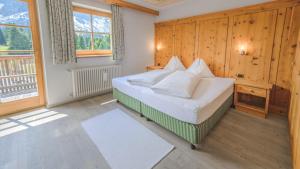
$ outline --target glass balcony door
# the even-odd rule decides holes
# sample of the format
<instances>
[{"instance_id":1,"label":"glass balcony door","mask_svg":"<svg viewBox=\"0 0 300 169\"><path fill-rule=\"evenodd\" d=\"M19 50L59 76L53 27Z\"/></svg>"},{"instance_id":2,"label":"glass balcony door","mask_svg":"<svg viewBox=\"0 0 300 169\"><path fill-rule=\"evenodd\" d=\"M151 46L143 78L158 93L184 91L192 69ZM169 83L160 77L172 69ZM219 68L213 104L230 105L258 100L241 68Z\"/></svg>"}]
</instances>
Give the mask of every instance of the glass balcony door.
<instances>
[{"instance_id":1,"label":"glass balcony door","mask_svg":"<svg viewBox=\"0 0 300 169\"><path fill-rule=\"evenodd\" d=\"M43 75L41 61L41 55L38 26L36 10L36 5L34 0L0 0L0 115L7 114L44 105L45 105L43 83Z\"/></svg>"}]
</instances>

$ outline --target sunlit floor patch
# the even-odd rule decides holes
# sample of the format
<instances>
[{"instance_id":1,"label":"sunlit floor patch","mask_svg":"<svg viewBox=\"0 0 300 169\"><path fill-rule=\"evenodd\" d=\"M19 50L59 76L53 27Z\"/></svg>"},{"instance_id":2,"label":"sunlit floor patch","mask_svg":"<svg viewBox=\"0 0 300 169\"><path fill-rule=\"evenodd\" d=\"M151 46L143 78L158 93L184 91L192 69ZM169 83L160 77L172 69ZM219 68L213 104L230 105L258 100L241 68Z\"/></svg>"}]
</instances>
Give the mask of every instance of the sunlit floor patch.
<instances>
[{"instance_id":1,"label":"sunlit floor patch","mask_svg":"<svg viewBox=\"0 0 300 169\"><path fill-rule=\"evenodd\" d=\"M0 119L0 124L3 124L9 122L9 120L5 119Z\"/></svg>"},{"instance_id":2,"label":"sunlit floor patch","mask_svg":"<svg viewBox=\"0 0 300 169\"><path fill-rule=\"evenodd\" d=\"M66 114L61 113L54 111L53 111L46 109L40 109L33 111L29 112L5 118L6 119L0 119L0 137L6 136L14 133L28 129L32 127L38 126L44 124L63 118L69 116Z\"/></svg>"},{"instance_id":3,"label":"sunlit floor patch","mask_svg":"<svg viewBox=\"0 0 300 169\"><path fill-rule=\"evenodd\" d=\"M59 119L68 116L65 114L58 114L45 118L35 121L28 123L28 125L33 126L37 126L43 124Z\"/></svg>"},{"instance_id":4,"label":"sunlit floor patch","mask_svg":"<svg viewBox=\"0 0 300 169\"><path fill-rule=\"evenodd\" d=\"M0 137L1 137L15 133L23 130L27 129L28 127L21 125L18 126L4 130L0 131Z\"/></svg>"},{"instance_id":5,"label":"sunlit floor patch","mask_svg":"<svg viewBox=\"0 0 300 169\"><path fill-rule=\"evenodd\" d=\"M14 122L13 122L10 122L6 123L0 125L0 130L3 130L11 127L16 126L19 124Z\"/></svg>"},{"instance_id":6,"label":"sunlit floor patch","mask_svg":"<svg viewBox=\"0 0 300 169\"><path fill-rule=\"evenodd\" d=\"M31 111L27 113L23 113L19 115L16 115L9 118L12 119L17 119L15 120L25 118L31 116L44 113L44 112L48 112L50 110L46 109L41 109L37 110Z\"/></svg>"},{"instance_id":7,"label":"sunlit floor patch","mask_svg":"<svg viewBox=\"0 0 300 169\"><path fill-rule=\"evenodd\" d=\"M18 122L25 123L33 121L44 118L50 116L57 114L59 113L54 111L49 111L47 112L46 112L36 115L21 119L17 120L20 121Z\"/></svg>"}]
</instances>

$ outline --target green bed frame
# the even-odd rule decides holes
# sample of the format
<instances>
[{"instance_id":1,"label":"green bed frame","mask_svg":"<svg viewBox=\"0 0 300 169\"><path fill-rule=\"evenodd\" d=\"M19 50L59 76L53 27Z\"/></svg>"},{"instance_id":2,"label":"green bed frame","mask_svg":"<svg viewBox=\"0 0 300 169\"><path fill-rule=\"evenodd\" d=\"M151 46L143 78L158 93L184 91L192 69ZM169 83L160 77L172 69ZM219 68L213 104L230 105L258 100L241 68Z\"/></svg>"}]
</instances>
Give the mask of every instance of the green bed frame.
<instances>
[{"instance_id":1,"label":"green bed frame","mask_svg":"<svg viewBox=\"0 0 300 169\"><path fill-rule=\"evenodd\" d=\"M233 96L230 96L216 112L209 118L203 122L197 125L181 121L172 117L149 106L134 98L123 93L116 89L113 89L113 94L114 98L118 100L119 102L132 109L138 112L142 115L158 124L163 127L171 131L180 137L191 143L191 149L195 149L198 144L203 140L208 133L216 124L221 118L224 114L231 106L233 102Z\"/></svg>"}]
</instances>

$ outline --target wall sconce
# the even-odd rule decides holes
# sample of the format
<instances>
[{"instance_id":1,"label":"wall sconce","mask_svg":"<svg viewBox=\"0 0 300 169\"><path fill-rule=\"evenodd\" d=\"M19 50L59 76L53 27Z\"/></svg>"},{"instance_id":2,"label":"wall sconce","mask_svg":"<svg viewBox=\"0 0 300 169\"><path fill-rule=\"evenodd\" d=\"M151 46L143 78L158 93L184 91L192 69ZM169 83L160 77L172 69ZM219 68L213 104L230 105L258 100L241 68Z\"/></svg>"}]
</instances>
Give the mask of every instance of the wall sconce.
<instances>
[{"instance_id":1,"label":"wall sconce","mask_svg":"<svg viewBox=\"0 0 300 169\"><path fill-rule=\"evenodd\" d=\"M157 44L156 46L156 50L159 51L162 47L162 45L161 44Z\"/></svg>"},{"instance_id":2,"label":"wall sconce","mask_svg":"<svg viewBox=\"0 0 300 169\"><path fill-rule=\"evenodd\" d=\"M239 50L240 55L247 55L248 53L247 54L247 49L246 45L240 45Z\"/></svg>"}]
</instances>

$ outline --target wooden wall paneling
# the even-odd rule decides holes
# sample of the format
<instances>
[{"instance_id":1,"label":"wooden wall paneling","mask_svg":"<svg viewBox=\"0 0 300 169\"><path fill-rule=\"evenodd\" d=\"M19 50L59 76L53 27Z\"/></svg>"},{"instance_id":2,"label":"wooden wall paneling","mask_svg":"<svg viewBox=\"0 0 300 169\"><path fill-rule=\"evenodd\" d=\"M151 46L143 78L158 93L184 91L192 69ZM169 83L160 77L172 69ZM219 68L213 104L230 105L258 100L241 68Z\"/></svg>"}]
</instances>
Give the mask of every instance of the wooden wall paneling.
<instances>
[{"instance_id":1,"label":"wooden wall paneling","mask_svg":"<svg viewBox=\"0 0 300 169\"><path fill-rule=\"evenodd\" d=\"M273 52L271 60L271 65L269 83L272 84L276 84L278 68L280 56L282 48L283 39L284 25L287 23L289 23L289 19L286 19L287 9L288 8L281 8L279 9L278 10L278 14L276 24L276 30L273 48ZM269 112L285 115L288 112L289 108L290 99L290 95L289 91L284 90L278 86L274 85L271 91L270 95L270 101Z\"/></svg>"},{"instance_id":2,"label":"wooden wall paneling","mask_svg":"<svg viewBox=\"0 0 300 169\"><path fill-rule=\"evenodd\" d=\"M170 58L174 55L174 25L166 25L164 26L156 26L155 33L155 46L156 50L155 55L155 65L161 66L165 66L168 62Z\"/></svg>"},{"instance_id":3,"label":"wooden wall paneling","mask_svg":"<svg viewBox=\"0 0 300 169\"><path fill-rule=\"evenodd\" d=\"M193 22L180 24L176 24L175 27L175 37L174 54L180 57L182 61L182 62L186 67L190 66L193 62L195 55L195 45L196 39L195 41L196 35L196 23L194 20Z\"/></svg>"},{"instance_id":4,"label":"wooden wall paneling","mask_svg":"<svg viewBox=\"0 0 300 169\"><path fill-rule=\"evenodd\" d=\"M214 63L214 72L216 76L220 76L223 77L225 76L225 72L226 54L226 49L227 45L226 45L228 34L228 18L222 18L224 19L219 19L217 26L217 32L216 47L216 51L214 59L213 57Z\"/></svg>"},{"instance_id":5,"label":"wooden wall paneling","mask_svg":"<svg viewBox=\"0 0 300 169\"><path fill-rule=\"evenodd\" d=\"M225 74L225 69L226 49L226 45L228 29L228 18L219 18L221 19L202 20L198 22L197 27L198 31L197 44L197 53L196 57L199 57L203 59L208 65L212 71L217 76L221 76L222 78Z\"/></svg>"},{"instance_id":6,"label":"wooden wall paneling","mask_svg":"<svg viewBox=\"0 0 300 169\"><path fill-rule=\"evenodd\" d=\"M278 63L279 62L277 70L275 85L272 91L271 100L270 112L282 114L286 114L288 111L290 102L291 92L290 94L291 85L290 81L292 72L292 66L295 54L297 38L298 29L300 28L300 22L299 24L300 17L300 13L299 6L294 6L296 7L291 7L286 9L286 14L283 33L282 36L282 42L279 59ZM270 82L273 82L274 76L270 78ZM271 69L271 75L274 74L274 69Z\"/></svg>"},{"instance_id":7,"label":"wooden wall paneling","mask_svg":"<svg viewBox=\"0 0 300 169\"><path fill-rule=\"evenodd\" d=\"M278 14L276 24L276 30L274 42L273 48L273 52L271 60L271 65L270 74L269 83L274 84L276 83L277 74L279 61L280 56L283 33L285 22L289 22L287 21L286 20L286 16L287 8L282 8L278 9Z\"/></svg>"},{"instance_id":8,"label":"wooden wall paneling","mask_svg":"<svg viewBox=\"0 0 300 169\"><path fill-rule=\"evenodd\" d=\"M300 96L299 98L300 91L298 87L298 91L297 89L296 93L298 97L298 98L296 103L297 107L294 118L294 129L293 147L293 155L292 155L294 167L296 169L300 169L300 107L299 109L300 101ZM296 81L296 83L297 81L299 86L300 82L300 78L298 77Z\"/></svg>"},{"instance_id":9,"label":"wooden wall paneling","mask_svg":"<svg viewBox=\"0 0 300 169\"><path fill-rule=\"evenodd\" d=\"M256 86L267 86L269 78L269 74L272 51L276 22L277 10L268 11L262 12L243 15L239 15L234 17L234 23L232 33L232 40L230 70L230 76L238 79L238 81ZM240 46L245 46L248 55L240 55L239 50ZM238 74L242 75L242 78L238 78Z\"/></svg>"},{"instance_id":10,"label":"wooden wall paneling","mask_svg":"<svg viewBox=\"0 0 300 169\"><path fill-rule=\"evenodd\" d=\"M298 36L299 38L297 43L298 43L295 57L292 71L291 86L292 99L291 106L290 110L291 110L289 115L289 119L291 126L290 126L292 131L294 126L293 120L296 120L295 115L297 111L299 105L297 104L297 100L299 100L300 82L300 33ZM290 133L292 134L294 132Z\"/></svg>"},{"instance_id":11,"label":"wooden wall paneling","mask_svg":"<svg viewBox=\"0 0 300 169\"><path fill-rule=\"evenodd\" d=\"M300 1L298 0L278 0L276 1L272 1L244 7L232 9L216 12L208 13L194 16L190 17L183 18L166 21L164 21L156 23L157 24L162 25L179 22L183 21L184 22L188 20L206 20L219 18L236 16L237 15L247 14L255 12L261 12L269 10L276 10L280 8L286 8L294 6L300 4Z\"/></svg>"},{"instance_id":12,"label":"wooden wall paneling","mask_svg":"<svg viewBox=\"0 0 300 169\"><path fill-rule=\"evenodd\" d=\"M295 126L297 118L297 113L299 110L299 105L298 103L300 98L299 97L299 88L300 78L295 77L293 80L295 84L293 86L292 84L292 98L290 110L291 111L289 115L290 129L290 134L292 139L290 140L293 140L293 138L295 131L293 131L297 128ZM296 85L297 81L298 83L298 85Z\"/></svg>"},{"instance_id":13,"label":"wooden wall paneling","mask_svg":"<svg viewBox=\"0 0 300 169\"><path fill-rule=\"evenodd\" d=\"M293 163L294 169L300 169L300 129L299 131L300 125L300 115L299 115L300 113L298 108L297 126L295 127L298 129L295 134L296 134L295 137L293 152ZM299 99L297 104L300 104L300 99Z\"/></svg>"},{"instance_id":14,"label":"wooden wall paneling","mask_svg":"<svg viewBox=\"0 0 300 169\"><path fill-rule=\"evenodd\" d=\"M292 74L291 83L291 90L292 96L290 109L289 116L290 132L290 136L292 151L292 156L294 169L300 169L300 32L298 36L298 37L296 53L294 61Z\"/></svg>"},{"instance_id":15,"label":"wooden wall paneling","mask_svg":"<svg viewBox=\"0 0 300 169\"><path fill-rule=\"evenodd\" d=\"M216 20L214 19L210 20L206 20L198 22L198 26L197 24L199 34L198 35L198 49L196 58L197 57L202 58L213 72L214 72L213 59L214 56L216 51L216 33L217 35Z\"/></svg>"},{"instance_id":16,"label":"wooden wall paneling","mask_svg":"<svg viewBox=\"0 0 300 169\"><path fill-rule=\"evenodd\" d=\"M232 33L233 29L234 19L233 17L229 17L228 22L228 29L227 33L228 31L226 46L226 51L225 68L225 77L229 77L230 75L230 68L231 56L232 39Z\"/></svg>"},{"instance_id":17,"label":"wooden wall paneling","mask_svg":"<svg viewBox=\"0 0 300 169\"><path fill-rule=\"evenodd\" d=\"M278 71L276 85L285 89L290 89L290 82L292 70L291 68L293 63L293 60L295 55L298 31L300 27L300 6L295 6L297 7L289 8L288 7L287 12L286 19L288 21L285 25L283 39L282 50L280 55Z\"/></svg>"},{"instance_id":18,"label":"wooden wall paneling","mask_svg":"<svg viewBox=\"0 0 300 169\"><path fill-rule=\"evenodd\" d=\"M298 88L298 89L294 91L293 95L294 95L292 110L293 111L292 116L292 120L290 124L290 136L292 152L292 156L294 169L300 169L300 129L299 130L300 126L300 100L299 93L300 95L299 86ZM298 83L298 86L300 82L300 78L298 77L297 79L293 79Z\"/></svg>"},{"instance_id":19,"label":"wooden wall paneling","mask_svg":"<svg viewBox=\"0 0 300 169\"><path fill-rule=\"evenodd\" d=\"M174 30L174 55L178 56L182 61L182 52L181 54L182 48L181 50L182 46L182 42L184 38L183 36L182 38L183 34L183 26L184 28L185 24L176 24Z\"/></svg>"}]
</instances>

